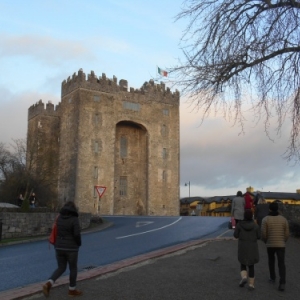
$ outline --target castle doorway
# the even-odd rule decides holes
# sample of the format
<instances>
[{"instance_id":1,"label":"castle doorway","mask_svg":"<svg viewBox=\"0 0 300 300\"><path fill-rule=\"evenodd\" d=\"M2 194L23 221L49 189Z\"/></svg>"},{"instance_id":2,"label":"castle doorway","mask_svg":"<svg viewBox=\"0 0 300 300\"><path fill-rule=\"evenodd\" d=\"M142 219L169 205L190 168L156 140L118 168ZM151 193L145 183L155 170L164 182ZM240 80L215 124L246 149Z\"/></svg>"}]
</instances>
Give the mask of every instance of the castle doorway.
<instances>
[{"instance_id":1,"label":"castle doorway","mask_svg":"<svg viewBox=\"0 0 300 300\"><path fill-rule=\"evenodd\" d=\"M115 182L114 197L113 214L122 215L147 215L148 209L148 203L147 199L148 193L148 137L147 130L142 125L128 121L121 121L116 126L115 157L114 184Z\"/></svg>"}]
</instances>

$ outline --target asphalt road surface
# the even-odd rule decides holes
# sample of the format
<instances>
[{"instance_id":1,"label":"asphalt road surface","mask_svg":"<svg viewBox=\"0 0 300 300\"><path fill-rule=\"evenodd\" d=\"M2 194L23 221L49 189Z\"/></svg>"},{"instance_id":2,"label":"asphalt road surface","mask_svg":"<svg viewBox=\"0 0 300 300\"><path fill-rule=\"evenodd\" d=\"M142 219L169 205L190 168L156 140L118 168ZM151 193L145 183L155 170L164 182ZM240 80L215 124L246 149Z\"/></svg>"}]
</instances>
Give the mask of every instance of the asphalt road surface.
<instances>
[{"instance_id":1,"label":"asphalt road surface","mask_svg":"<svg viewBox=\"0 0 300 300\"><path fill-rule=\"evenodd\" d=\"M223 217L155 217L121 216L103 216L107 221L115 223L114 225L102 231L83 234L82 239L82 246L80 249L78 266L79 272L102 266L128 258L147 253L155 250L193 240L203 238L211 238L221 236L232 236L232 231L227 228L229 218ZM55 253L54 249L46 240L0 247L0 264L1 268L0 277L0 292L16 288L25 286L29 284L40 282L48 278L56 266ZM68 274L67 270L64 275Z\"/></svg>"}]
</instances>

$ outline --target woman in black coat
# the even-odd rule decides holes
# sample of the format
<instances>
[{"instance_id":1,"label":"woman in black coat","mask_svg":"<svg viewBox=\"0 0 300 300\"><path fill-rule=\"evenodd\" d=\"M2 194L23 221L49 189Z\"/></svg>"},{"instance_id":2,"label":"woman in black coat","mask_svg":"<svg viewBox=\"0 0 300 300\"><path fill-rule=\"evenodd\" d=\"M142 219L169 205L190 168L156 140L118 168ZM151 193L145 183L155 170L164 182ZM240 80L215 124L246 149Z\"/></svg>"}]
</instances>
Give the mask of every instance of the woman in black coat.
<instances>
[{"instance_id":1,"label":"woman in black coat","mask_svg":"<svg viewBox=\"0 0 300 300\"><path fill-rule=\"evenodd\" d=\"M253 214L251 210L246 210L244 214L244 220L239 222L236 226L234 233L234 237L238 239L238 259L241 265L241 276L242 278L239 284L240 287L242 287L246 284L247 280L247 276L249 275L249 282L248 286L250 290L254 290L254 264L259 263L259 253L257 240L260 239L261 235L260 229L258 225L254 222L253 218ZM248 270L249 274L247 274L247 266Z\"/></svg>"},{"instance_id":2,"label":"woman in black coat","mask_svg":"<svg viewBox=\"0 0 300 300\"><path fill-rule=\"evenodd\" d=\"M48 297L51 288L54 283L65 271L68 264L70 272L69 279L69 290L68 292L69 296L80 296L83 292L76 289L77 271L78 252L81 245L81 239L80 226L79 222L77 209L75 205L72 201L68 201L63 207L60 211L59 215L56 221L57 225L57 236L55 244L56 258L58 266L57 268L50 277L46 284L43 287L43 292L46 297Z\"/></svg>"}]
</instances>

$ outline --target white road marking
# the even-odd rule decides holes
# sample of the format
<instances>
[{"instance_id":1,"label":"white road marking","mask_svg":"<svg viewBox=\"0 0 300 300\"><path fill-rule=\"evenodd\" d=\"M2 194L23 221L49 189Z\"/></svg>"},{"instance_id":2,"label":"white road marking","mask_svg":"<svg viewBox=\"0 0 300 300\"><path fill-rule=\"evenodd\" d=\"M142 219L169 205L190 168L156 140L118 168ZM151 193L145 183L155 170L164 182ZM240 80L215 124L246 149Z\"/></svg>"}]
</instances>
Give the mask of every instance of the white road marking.
<instances>
[{"instance_id":1,"label":"white road marking","mask_svg":"<svg viewBox=\"0 0 300 300\"><path fill-rule=\"evenodd\" d=\"M157 231L173 225L178 222L183 218L181 217L174 222L170 224L166 225L162 227L147 231L134 234L128 235L126 236L116 237L116 239L121 239L134 236L145 234L151 232Z\"/></svg>"},{"instance_id":2,"label":"white road marking","mask_svg":"<svg viewBox=\"0 0 300 300\"><path fill-rule=\"evenodd\" d=\"M143 222L142 220L141 222L137 222L136 225L137 228L140 227L148 225L153 223L155 222L149 221L145 221Z\"/></svg>"},{"instance_id":3,"label":"white road marking","mask_svg":"<svg viewBox=\"0 0 300 300\"><path fill-rule=\"evenodd\" d=\"M217 238L221 237L228 232L232 232L232 229L229 229L227 230L217 237Z\"/></svg>"}]
</instances>

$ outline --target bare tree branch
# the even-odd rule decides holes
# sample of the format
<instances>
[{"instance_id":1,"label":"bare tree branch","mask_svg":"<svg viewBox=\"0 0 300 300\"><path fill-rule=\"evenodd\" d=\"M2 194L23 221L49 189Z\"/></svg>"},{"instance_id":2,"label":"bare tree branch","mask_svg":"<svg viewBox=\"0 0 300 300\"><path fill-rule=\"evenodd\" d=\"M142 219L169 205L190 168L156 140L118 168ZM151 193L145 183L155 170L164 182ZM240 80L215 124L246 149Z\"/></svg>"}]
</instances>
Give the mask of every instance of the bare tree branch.
<instances>
[{"instance_id":1,"label":"bare tree branch","mask_svg":"<svg viewBox=\"0 0 300 300\"><path fill-rule=\"evenodd\" d=\"M300 1L290 0L261 0L245 1L239 0L186 0L181 12L177 15L176 20L185 19L190 20L181 39L182 48L184 55L184 61L180 61L178 65L169 70L171 74L176 75L177 81L182 87L184 93L188 94L192 103L204 112L202 118L207 116L213 107L215 111L223 110L225 116L229 116L243 127L244 120L242 107L245 103L245 95L253 95L252 101L254 113L259 115L265 122L265 130L268 136L271 117L277 116L277 130L279 134L285 121L290 120L292 124L286 158L300 161L300 145L299 141L300 129L299 90L300 80L300 25Z\"/></svg>"}]
</instances>

